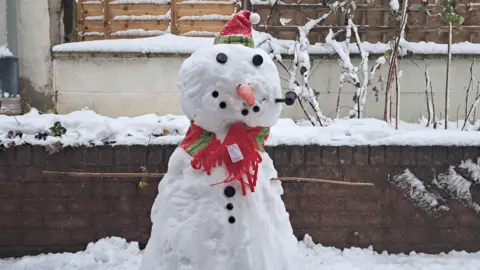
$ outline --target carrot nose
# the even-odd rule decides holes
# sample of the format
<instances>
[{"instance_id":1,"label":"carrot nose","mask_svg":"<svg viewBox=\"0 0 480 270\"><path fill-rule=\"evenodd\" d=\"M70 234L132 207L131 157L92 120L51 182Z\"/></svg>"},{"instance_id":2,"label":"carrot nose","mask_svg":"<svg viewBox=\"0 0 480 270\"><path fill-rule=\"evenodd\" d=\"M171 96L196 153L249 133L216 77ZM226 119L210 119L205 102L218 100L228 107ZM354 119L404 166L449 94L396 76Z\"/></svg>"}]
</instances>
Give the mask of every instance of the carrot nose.
<instances>
[{"instance_id":1,"label":"carrot nose","mask_svg":"<svg viewBox=\"0 0 480 270\"><path fill-rule=\"evenodd\" d=\"M255 97L253 89L251 85L247 84L240 84L237 88L237 94L246 102L249 107L252 107L255 103Z\"/></svg>"}]
</instances>

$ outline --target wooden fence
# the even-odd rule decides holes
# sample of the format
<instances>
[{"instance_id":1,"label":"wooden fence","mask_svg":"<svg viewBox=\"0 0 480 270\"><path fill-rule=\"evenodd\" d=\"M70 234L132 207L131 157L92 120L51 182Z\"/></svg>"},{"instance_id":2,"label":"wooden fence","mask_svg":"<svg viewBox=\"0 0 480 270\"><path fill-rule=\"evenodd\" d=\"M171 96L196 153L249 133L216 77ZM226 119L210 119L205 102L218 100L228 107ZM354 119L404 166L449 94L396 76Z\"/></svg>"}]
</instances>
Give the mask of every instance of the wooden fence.
<instances>
[{"instance_id":1,"label":"wooden fence","mask_svg":"<svg viewBox=\"0 0 480 270\"><path fill-rule=\"evenodd\" d=\"M187 0L176 0L160 2L140 3L143 1L110 0L98 1L78 0L77 7L77 41L82 41L108 39L135 38L161 35L167 32L180 35L195 36L213 36L220 31L232 14L236 12L238 8L234 1L222 0L195 1Z\"/></svg>"},{"instance_id":2,"label":"wooden fence","mask_svg":"<svg viewBox=\"0 0 480 270\"><path fill-rule=\"evenodd\" d=\"M326 1L312 0L302 0L301 4L297 4L297 0L283 0L283 3L272 6L266 0L264 5L261 0L256 0L257 4L252 5L252 9L261 15L261 22L256 28L257 30L267 32L280 39L295 40L297 36L298 26L305 25L309 18L314 20L330 10L325 5ZM389 0L357 0L357 6L354 18L354 22L358 27L361 39L372 43L381 42L387 42L397 35L398 30L395 15L390 11ZM429 0L425 5L422 0L412 0L408 8L408 22L406 26L406 40L413 42L421 42L419 41L442 43L448 43L448 27L440 16L434 16L439 10L435 0ZM480 0L473 4L462 4L457 11L465 17L464 25L453 28L453 39L454 43L466 41L480 43L480 4ZM329 27L338 30L346 25L346 14L331 14L321 25L314 28L309 36L311 42L324 43ZM431 11L429 16L425 10ZM352 34L352 43L355 40Z\"/></svg>"}]
</instances>

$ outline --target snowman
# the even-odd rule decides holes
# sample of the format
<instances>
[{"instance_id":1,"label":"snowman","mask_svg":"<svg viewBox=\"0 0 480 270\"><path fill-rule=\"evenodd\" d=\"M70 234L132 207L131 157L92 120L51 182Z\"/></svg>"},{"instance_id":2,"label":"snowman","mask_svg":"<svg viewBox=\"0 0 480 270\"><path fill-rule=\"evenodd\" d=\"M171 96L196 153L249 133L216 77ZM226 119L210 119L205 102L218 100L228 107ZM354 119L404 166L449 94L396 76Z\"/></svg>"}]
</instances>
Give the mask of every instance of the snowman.
<instances>
[{"instance_id":1,"label":"snowman","mask_svg":"<svg viewBox=\"0 0 480 270\"><path fill-rule=\"evenodd\" d=\"M252 23L258 23L259 15L248 11L240 11L230 20L215 39L214 46L197 50L182 64L177 85L180 90L181 107L192 123L184 139L169 159L167 172L158 187L158 193L151 211L152 228L151 236L145 249L140 270L298 270L298 244L293 232L281 195L283 191L280 181L271 181L278 176L272 161L264 149L264 143L269 135L269 128L275 124L281 112L282 94L277 68L266 52L255 48L251 33Z\"/></svg>"}]
</instances>

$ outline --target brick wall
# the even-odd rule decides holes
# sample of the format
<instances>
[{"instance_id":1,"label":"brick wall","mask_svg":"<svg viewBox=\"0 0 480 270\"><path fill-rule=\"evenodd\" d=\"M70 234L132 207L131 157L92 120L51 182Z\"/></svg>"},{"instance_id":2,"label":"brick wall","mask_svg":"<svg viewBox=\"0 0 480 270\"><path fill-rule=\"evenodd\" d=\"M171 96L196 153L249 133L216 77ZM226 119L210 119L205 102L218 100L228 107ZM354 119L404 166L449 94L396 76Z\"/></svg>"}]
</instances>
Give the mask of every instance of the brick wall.
<instances>
[{"instance_id":1,"label":"brick wall","mask_svg":"<svg viewBox=\"0 0 480 270\"><path fill-rule=\"evenodd\" d=\"M436 252L463 249L470 251L480 250L480 216L443 194L451 210L438 217L431 217L404 196L404 191L389 183L389 178L408 167L414 174L426 184L430 183L435 175L466 159L480 157L479 147L357 147L279 146L267 149L281 176L315 177L357 182L370 182L375 184L375 188L301 182L287 182L283 184L285 191L283 198L290 214L295 233L299 238L308 232L317 242L342 248L352 246L365 247L372 244L375 250L387 250L391 252L406 252L413 250L424 252ZM138 189L139 178L85 178L58 176L43 176L42 170L106 172L138 172L141 166L146 166L150 172L165 172L169 156L175 148L171 146L96 147L92 148L65 148L53 155L46 155L44 147L30 146L19 146L0 152L0 257L31 255L43 252L58 252L83 250L88 243L107 236L119 236L145 244L148 239L150 227L149 212L156 194L158 181L152 180L145 189ZM476 203L480 201L480 188L472 186L470 190Z\"/></svg>"}]
</instances>

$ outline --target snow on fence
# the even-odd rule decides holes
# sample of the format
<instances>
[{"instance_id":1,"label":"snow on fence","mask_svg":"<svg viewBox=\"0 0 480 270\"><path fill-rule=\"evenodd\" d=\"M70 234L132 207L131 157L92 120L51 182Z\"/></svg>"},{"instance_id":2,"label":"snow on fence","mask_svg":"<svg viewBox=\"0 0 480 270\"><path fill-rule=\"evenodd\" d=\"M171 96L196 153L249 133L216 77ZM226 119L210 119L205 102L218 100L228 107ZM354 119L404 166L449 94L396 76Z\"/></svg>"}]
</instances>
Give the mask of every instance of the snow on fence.
<instances>
[{"instance_id":1,"label":"snow on fence","mask_svg":"<svg viewBox=\"0 0 480 270\"><path fill-rule=\"evenodd\" d=\"M222 29L225 23L236 10L236 1L209 0L211 1L199 0L116 0L96 1L82 0L77 0L77 41L84 41L108 39L114 39L135 38L161 35L167 32L180 35L193 36L213 36Z\"/></svg>"},{"instance_id":2,"label":"snow on fence","mask_svg":"<svg viewBox=\"0 0 480 270\"><path fill-rule=\"evenodd\" d=\"M331 3L338 2L340 7L344 1L331 1L326 5L317 0L306 0L299 3L292 0L250 0L254 11L260 14L261 18L260 24L256 26L256 30L266 32L278 38L288 40L296 40L299 26L304 26L309 19L315 19L330 11ZM363 1L355 0L356 10L353 19L354 24L357 25L361 40L373 43L379 42L386 43L394 38L398 31L398 21L395 16L401 16L398 1L394 0L385 0ZM432 0L425 1L419 0L409 1L408 12L408 21L405 28L405 38L411 42L424 42L447 43L449 27L438 14L441 6ZM472 0L459 5L457 12L463 16L465 20L463 24L455 27L453 31L453 39L455 43L467 41L474 43L480 43L480 15L480 3L476 0ZM309 38L311 43L324 43L330 29L335 31L347 28L348 14L344 11L338 10L326 18L323 24L315 26L311 31ZM351 36L353 43L356 37Z\"/></svg>"}]
</instances>

